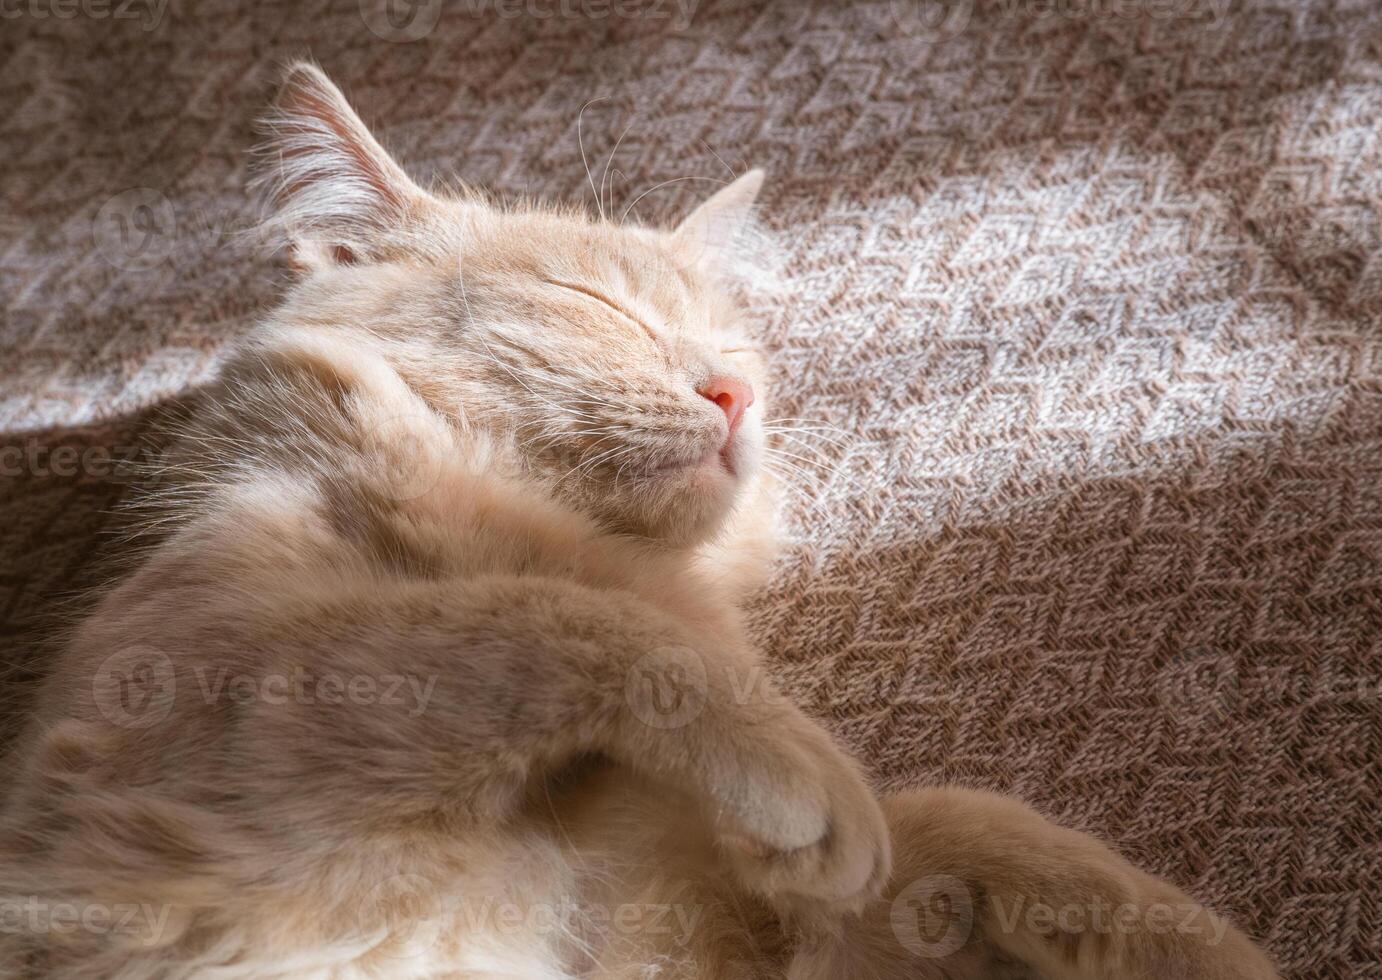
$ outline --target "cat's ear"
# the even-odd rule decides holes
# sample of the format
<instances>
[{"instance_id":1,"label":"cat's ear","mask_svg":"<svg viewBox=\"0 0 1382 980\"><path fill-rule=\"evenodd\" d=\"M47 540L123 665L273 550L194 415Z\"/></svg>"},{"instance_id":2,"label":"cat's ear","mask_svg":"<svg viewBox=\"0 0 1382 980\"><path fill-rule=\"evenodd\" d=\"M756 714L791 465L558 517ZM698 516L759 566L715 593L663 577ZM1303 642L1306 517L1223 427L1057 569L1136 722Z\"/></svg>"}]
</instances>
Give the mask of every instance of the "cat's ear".
<instances>
[{"instance_id":1,"label":"cat's ear","mask_svg":"<svg viewBox=\"0 0 1382 980\"><path fill-rule=\"evenodd\" d=\"M754 250L753 234L753 207L763 183L763 170L752 169L719 190L693 210L674 230L673 238L679 250L698 266L717 275L735 276Z\"/></svg>"},{"instance_id":2,"label":"cat's ear","mask_svg":"<svg viewBox=\"0 0 1382 980\"><path fill-rule=\"evenodd\" d=\"M309 271L326 266L368 261L377 255L382 241L422 207L430 196L415 184L372 135L334 83L315 65L299 61L288 66L271 114L265 119L266 140L260 148L259 183L266 189L272 214L267 224L287 238L294 264Z\"/></svg>"}]
</instances>

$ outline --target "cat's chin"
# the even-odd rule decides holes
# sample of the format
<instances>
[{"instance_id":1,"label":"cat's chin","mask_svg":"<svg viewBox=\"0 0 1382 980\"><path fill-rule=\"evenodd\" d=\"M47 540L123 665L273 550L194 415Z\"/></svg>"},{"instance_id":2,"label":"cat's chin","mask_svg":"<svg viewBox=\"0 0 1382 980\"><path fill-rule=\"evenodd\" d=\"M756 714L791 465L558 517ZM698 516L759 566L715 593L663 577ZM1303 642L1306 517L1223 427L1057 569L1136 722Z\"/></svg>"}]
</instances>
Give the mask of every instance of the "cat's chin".
<instances>
[{"instance_id":1,"label":"cat's chin","mask_svg":"<svg viewBox=\"0 0 1382 980\"><path fill-rule=\"evenodd\" d=\"M711 452L692 461L679 461L661 465L652 471L651 477L666 479L673 482L699 479L717 476L726 476L735 481L740 463L727 448Z\"/></svg>"},{"instance_id":2,"label":"cat's chin","mask_svg":"<svg viewBox=\"0 0 1382 980\"><path fill-rule=\"evenodd\" d=\"M695 545L713 536L730 514L740 491L745 473L745 462L737 459L731 468L718 452L696 462L661 470L647 478L658 500L644 533L677 545Z\"/></svg>"},{"instance_id":3,"label":"cat's chin","mask_svg":"<svg viewBox=\"0 0 1382 980\"><path fill-rule=\"evenodd\" d=\"M710 498L727 509L731 505L743 481L742 477L750 468L748 462L726 449L713 452L692 463L661 471L655 478L660 479L675 487L679 487L689 494Z\"/></svg>"}]
</instances>

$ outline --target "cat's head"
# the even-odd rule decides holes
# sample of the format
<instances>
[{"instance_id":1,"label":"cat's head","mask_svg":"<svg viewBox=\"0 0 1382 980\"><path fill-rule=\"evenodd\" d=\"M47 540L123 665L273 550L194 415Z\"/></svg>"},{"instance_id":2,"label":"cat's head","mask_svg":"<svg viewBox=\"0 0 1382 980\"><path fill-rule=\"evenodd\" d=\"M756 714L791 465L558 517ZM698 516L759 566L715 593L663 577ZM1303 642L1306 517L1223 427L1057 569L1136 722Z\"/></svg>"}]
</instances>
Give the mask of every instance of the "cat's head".
<instances>
[{"instance_id":1,"label":"cat's head","mask_svg":"<svg viewBox=\"0 0 1382 980\"><path fill-rule=\"evenodd\" d=\"M560 495L614 529L679 543L698 542L720 526L747 483L756 478L763 451L764 373L755 340L746 332L734 287L752 265L746 249L751 210L763 177L754 170L720 188L676 227L664 230L538 205L497 206L472 191L423 191L381 147L328 78L312 65L290 67L270 125L263 170L278 227L302 276L279 318L340 329L381 349L412 389L458 424L498 434Z\"/></svg>"}]
</instances>

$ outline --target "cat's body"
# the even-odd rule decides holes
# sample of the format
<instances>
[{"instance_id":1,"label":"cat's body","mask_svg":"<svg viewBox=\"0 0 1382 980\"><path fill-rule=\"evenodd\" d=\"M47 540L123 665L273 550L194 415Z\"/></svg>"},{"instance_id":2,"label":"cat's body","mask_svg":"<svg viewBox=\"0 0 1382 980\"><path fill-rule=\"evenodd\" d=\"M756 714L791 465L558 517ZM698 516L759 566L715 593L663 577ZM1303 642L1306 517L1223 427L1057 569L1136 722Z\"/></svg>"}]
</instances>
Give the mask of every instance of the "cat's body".
<instances>
[{"instance_id":1,"label":"cat's body","mask_svg":"<svg viewBox=\"0 0 1382 980\"><path fill-rule=\"evenodd\" d=\"M771 558L770 499L761 473L763 370L718 274L759 181L753 174L721 191L671 235L538 210L501 213L474 199L439 201L410 184L317 71L300 66L289 76L278 124L279 202L310 276L230 365L169 458L168 533L74 634L53 671L0 810L0 898L39 907L28 927L0 930L0 976L160 980L290 977L357 978L996 978L1034 969L1049 977L1268 978L1276 974L1246 939L1172 888L1138 872L1093 840L1052 826L1019 804L983 794L938 789L877 802L852 761L771 686L740 624L737 603ZM1125 909L1122 925L1044 928L1021 909ZM53 928L54 908L128 912L122 927ZM1145 911L1164 904L1178 911L1176 930L1148 928Z\"/></svg>"}]
</instances>

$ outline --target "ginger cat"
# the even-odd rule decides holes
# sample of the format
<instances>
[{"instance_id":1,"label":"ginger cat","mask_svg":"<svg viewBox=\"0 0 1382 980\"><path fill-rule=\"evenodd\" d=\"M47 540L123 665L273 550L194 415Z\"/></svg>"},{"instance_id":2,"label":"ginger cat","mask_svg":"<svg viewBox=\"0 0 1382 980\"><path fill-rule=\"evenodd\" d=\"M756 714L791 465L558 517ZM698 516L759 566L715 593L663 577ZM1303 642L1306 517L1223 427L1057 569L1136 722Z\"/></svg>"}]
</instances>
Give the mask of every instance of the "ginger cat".
<instances>
[{"instance_id":1,"label":"ginger cat","mask_svg":"<svg viewBox=\"0 0 1382 980\"><path fill-rule=\"evenodd\" d=\"M770 687L735 606L771 557L770 491L762 471L764 370L734 298L744 230L762 175L752 171L720 190L670 232L533 206L502 209L473 194L434 195L408 179L319 69L300 63L288 71L265 148L271 193L302 280L235 357L169 455L164 536L73 633L45 685L33 722L10 760L0 827L0 976L103 980L282 978L699 978L1122 978L1258 980L1277 976L1268 960L1229 924L1084 835L1054 826L1020 803L981 792L936 788L877 800L855 762Z\"/></svg>"}]
</instances>

